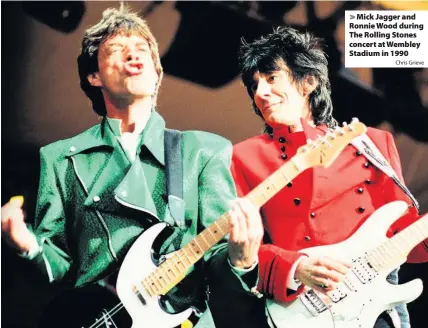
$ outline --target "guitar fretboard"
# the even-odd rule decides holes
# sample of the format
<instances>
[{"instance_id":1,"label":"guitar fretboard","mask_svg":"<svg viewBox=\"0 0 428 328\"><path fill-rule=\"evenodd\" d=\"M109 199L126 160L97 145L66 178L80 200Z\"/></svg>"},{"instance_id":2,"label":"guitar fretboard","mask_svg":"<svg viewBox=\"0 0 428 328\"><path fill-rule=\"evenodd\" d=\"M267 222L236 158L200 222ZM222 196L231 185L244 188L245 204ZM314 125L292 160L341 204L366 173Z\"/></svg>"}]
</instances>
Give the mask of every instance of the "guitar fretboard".
<instances>
[{"instance_id":1,"label":"guitar fretboard","mask_svg":"<svg viewBox=\"0 0 428 328\"><path fill-rule=\"evenodd\" d=\"M181 281L189 270L203 255L223 238L229 232L229 212L227 212L219 218L198 235L188 244L180 250L176 252L164 262L154 271L142 280L143 286L151 296L164 295L180 281ZM254 189L245 196L258 208L264 204L306 168L301 154L297 154Z\"/></svg>"},{"instance_id":2,"label":"guitar fretboard","mask_svg":"<svg viewBox=\"0 0 428 328\"><path fill-rule=\"evenodd\" d=\"M376 271L386 270L395 268L405 261L410 251L418 244L428 237L428 215L425 215L417 221L380 245L366 255L366 258Z\"/></svg>"}]
</instances>

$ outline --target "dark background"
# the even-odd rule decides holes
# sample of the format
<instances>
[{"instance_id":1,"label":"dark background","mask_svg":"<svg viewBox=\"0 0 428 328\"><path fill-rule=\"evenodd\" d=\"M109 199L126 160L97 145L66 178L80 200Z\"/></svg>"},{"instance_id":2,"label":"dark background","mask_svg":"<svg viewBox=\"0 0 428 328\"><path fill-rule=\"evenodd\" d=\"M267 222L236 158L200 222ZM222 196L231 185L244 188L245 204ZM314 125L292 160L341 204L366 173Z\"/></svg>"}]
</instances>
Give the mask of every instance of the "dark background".
<instances>
[{"instance_id":1,"label":"dark background","mask_svg":"<svg viewBox=\"0 0 428 328\"><path fill-rule=\"evenodd\" d=\"M325 39L326 50L329 56L335 115L340 122L357 117L366 124L389 130L395 135L403 166L403 172L408 186L420 202L424 214L428 209L428 81L428 70L398 69L345 69L343 61L344 28L343 19L345 9L384 9L371 2L261 2L165 2L129 2L132 8L143 13L159 43L165 74L159 97L159 110L171 128L206 130L225 136L235 143L259 133L262 123L251 111L248 97L238 78L236 55L241 35L248 40L271 31L273 26L286 23L301 29L308 29ZM75 135L99 121L79 87L76 61L83 32L86 28L99 20L104 9L111 6L119 6L118 2L5 2L1 2L2 36L2 96L1 199L3 205L12 195L21 194L25 196L25 209L30 223L34 212L39 173L39 148L48 143ZM23 260L18 258L2 245L1 271L2 277L2 328L31 328L35 326L43 308L62 288L41 283L35 279ZM424 328L423 311L428 305L428 293L424 292L420 298L409 305L413 327ZM401 271L402 282L421 276L426 281L428 264L416 265L405 264Z\"/></svg>"}]
</instances>

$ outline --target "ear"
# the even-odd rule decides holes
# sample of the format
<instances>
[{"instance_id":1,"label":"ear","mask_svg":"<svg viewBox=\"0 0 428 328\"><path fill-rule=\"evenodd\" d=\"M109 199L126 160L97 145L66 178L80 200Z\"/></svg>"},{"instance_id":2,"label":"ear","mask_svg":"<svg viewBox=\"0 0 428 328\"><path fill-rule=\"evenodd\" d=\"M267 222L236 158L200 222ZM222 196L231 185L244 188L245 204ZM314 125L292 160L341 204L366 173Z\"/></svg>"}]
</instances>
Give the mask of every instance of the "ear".
<instances>
[{"instance_id":1,"label":"ear","mask_svg":"<svg viewBox=\"0 0 428 328\"><path fill-rule=\"evenodd\" d=\"M309 75L307 76L306 77L304 81L303 92L303 93L305 97L310 95L316 88L318 85L318 80L316 77Z\"/></svg>"},{"instance_id":2,"label":"ear","mask_svg":"<svg viewBox=\"0 0 428 328\"><path fill-rule=\"evenodd\" d=\"M96 73L90 74L87 77L88 81L92 86L97 87L102 87L102 83L99 77L99 76L98 72L94 72Z\"/></svg>"}]
</instances>

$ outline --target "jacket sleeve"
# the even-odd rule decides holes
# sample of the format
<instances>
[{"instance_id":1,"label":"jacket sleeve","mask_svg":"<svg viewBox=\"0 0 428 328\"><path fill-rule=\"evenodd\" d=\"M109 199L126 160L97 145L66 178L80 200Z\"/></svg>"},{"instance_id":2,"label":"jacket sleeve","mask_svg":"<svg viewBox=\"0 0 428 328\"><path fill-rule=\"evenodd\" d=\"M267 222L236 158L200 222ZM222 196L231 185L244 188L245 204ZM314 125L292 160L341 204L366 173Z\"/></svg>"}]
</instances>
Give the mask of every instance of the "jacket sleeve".
<instances>
[{"instance_id":1,"label":"jacket sleeve","mask_svg":"<svg viewBox=\"0 0 428 328\"><path fill-rule=\"evenodd\" d=\"M65 275L69 269L71 264L71 258L66 252L67 248L66 244L65 225L65 221L62 197L58 186L60 185L56 167L53 161L49 159L52 153L43 148L40 150L41 165L40 178L35 219L34 224L34 231L41 248L41 253L32 260L36 268L49 282L60 281Z\"/></svg>"},{"instance_id":2,"label":"jacket sleeve","mask_svg":"<svg viewBox=\"0 0 428 328\"><path fill-rule=\"evenodd\" d=\"M390 178L386 178L384 189L386 203L396 200L403 200L409 204L409 211L392 225L390 231L390 237L392 233L397 233L416 221L421 218L415 206L413 206L410 199ZM399 155L392 135L388 131L386 134L386 142L388 149L389 160L391 165L397 174L401 182L404 183ZM409 253L407 261L411 263L419 263L428 261L428 238L415 246L411 252Z\"/></svg>"},{"instance_id":3,"label":"jacket sleeve","mask_svg":"<svg viewBox=\"0 0 428 328\"><path fill-rule=\"evenodd\" d=\"M285 250L272 244L265 243L261 245L258 253L259 261L259 278L257 286L257 290L261 293L276 300L283 302L293 301L303 290L303 285L296 291L287 289L287 279L291 268L293 264L302 254L294 251ZM231 170L235 183L239 198L245 196L251 189L246 180L242 169L239 164L240 162L236 156L233 156Z\"/></svg>"}]
</instances>

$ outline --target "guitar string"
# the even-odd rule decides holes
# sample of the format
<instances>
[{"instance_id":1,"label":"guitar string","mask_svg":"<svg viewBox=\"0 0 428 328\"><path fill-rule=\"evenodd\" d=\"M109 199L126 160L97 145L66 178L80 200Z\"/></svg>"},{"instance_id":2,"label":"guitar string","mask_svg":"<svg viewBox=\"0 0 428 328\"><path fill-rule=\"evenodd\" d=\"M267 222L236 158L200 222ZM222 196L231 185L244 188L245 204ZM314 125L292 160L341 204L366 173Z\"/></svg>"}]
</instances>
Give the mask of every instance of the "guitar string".
<instances>
[{"instance_id":1,"label":"guitar string","mask_svg":"<svg viewBox=\"0 0 428 328\"><path fill-rule=\"evenodd\" d=\"M117 313L122 309L124 308L124 306L122 302L119 303L109 311L108 310L105 314L111 317ZM102 327L104 323L104 317L102 317L98 319L89 327L87 328L95 328Z\"/></svg>"}]
</instances>

